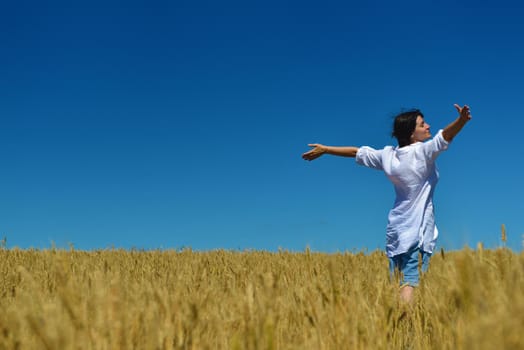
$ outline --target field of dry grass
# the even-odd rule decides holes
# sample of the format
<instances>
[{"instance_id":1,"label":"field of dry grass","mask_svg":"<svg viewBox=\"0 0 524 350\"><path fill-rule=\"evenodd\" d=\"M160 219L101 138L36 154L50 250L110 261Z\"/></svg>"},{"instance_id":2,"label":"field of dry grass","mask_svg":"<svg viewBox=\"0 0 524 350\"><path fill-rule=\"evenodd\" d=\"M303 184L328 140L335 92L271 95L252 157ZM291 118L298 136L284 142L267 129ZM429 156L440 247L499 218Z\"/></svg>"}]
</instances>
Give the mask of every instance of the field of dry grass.
<instances>
[{"instance_id":1,"label":"field of dry grass","mask_svg":"<svg viewBox=\"0 0 524 350\"><path fill-rule=\"evenodd\" d=\"M144 251L112 250L86 251L53 249L45 250L0 249L0 349L524 349L524 253L518 254L506 249L488 250L464 250L435 255L412 306L399 305L397 285L389 281L386 256L381 252L329 254L306 252L223 251L195 252L188 249L181 251Z\"/></svg>"}]
</instances>

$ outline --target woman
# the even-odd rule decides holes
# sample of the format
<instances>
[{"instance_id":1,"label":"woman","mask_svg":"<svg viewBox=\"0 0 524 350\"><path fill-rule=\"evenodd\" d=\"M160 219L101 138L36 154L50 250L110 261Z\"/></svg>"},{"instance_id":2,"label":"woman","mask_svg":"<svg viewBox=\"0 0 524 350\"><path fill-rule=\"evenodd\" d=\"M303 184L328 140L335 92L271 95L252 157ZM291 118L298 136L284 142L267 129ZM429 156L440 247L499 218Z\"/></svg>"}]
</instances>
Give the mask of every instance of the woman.
<instances>
[{"instance_id":1,"label":"woman","mask_svg":"<svg viewBox=\"0 0 524 350\"><path fill-rule=\"evenodd\" d=\"M435 160L440 153L448 148L448 144L460 131L471 118L470 109L467 105L462 107L454 105L459 114L458 118L442 130L438 131L436 136L428 142L423 142L431 138L430 125L425 122L423 114L417 109L404 112L395 117L392 135L398 139L398 147L387 146L379 151L367 146L359 147L336 147L319 144L308 144L312 149L301 156L306 160L313 160L325 154L347 157L355 157L358 164L383 171L394 185L396 196L393 208L389 211L386 239L386 252L389 259L390 272L393 276L397 270L401 275L401 286L400 293L401 299L408 302L412 301L414 288L419 285L419 274L418 269L419 253L422 258L422 272L427 270L430 257L434 249L438 233L434 220L433 195L439 175L435 165Z\"/></svg>"}]
</instances>

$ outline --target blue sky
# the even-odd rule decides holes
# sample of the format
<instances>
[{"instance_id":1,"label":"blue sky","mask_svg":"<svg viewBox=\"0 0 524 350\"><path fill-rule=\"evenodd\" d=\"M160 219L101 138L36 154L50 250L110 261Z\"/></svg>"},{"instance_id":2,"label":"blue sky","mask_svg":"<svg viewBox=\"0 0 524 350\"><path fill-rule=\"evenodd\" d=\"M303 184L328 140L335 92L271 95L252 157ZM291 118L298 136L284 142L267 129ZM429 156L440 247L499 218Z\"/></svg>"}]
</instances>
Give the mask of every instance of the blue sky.
<instances>
[{"instance_id":1,"label":"blue sky","mask_svg":"<svg viewBox=\"0 0 524 350\"><path fill-rule=\"evenodd\" d=\"M42 2L21 1L4 4L0 15L0 236L5 236L9 247L74 246L80 250L113 247L159 248L301 250L308 246L321 252L384 249L386 216L394 200L393 188L382 173L355 165L354 159L324 157L309 163L300 158L309 143L382 147L396 142L390 136L392 117L403 108L420 107L434 133L457 117L452 104L470 104L473 119L438 161L441 177L435 196L436 218L440 231L439 248L456 249L482 241L488 247L500 246L500 224L506 224L509 246L520 251L524 234L522 112L524 89L524 10L514 2L435 1L303 2L276 1Z\"/></svg>"}]
</instances>

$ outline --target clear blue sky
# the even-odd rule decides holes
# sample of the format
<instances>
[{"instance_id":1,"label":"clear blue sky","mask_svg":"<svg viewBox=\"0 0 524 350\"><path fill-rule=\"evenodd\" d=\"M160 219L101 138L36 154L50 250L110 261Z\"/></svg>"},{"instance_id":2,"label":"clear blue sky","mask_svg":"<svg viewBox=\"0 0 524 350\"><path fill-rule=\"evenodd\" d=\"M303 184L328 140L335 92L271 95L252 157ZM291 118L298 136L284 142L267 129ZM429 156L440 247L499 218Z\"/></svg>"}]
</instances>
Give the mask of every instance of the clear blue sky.
<instances>
[{"instance_id":1,"label":"clear blue sky","mask_svg":"<svg viewBox=\"0 0 524 350\"><path fill-rule=\"evenodd\" d=\"M524 232L523 173L524 11L517 2L497 1L317 1L174 1L74 1L56 2L26 1L3 3L0 18L0 236L7 236L8 247L67 247L69 242L79 249L116 247L157 248L302 250L307 246L319 251L372 250L384 248L387 214L394 200L393 187L382 173L356 165L354 159L324 157L309 163L300 158L309 143L382 147L396 142L390 136L392 116L403 108L420 107L434 133L457 117L452 103L471 105L473 119L438 161L441 177L435 196L436 216L440 232L439 248L456 249L482 241L488 248L500 245L500 224L506 224L509 246L520 251Z\"/></svg>"}]
</instances>

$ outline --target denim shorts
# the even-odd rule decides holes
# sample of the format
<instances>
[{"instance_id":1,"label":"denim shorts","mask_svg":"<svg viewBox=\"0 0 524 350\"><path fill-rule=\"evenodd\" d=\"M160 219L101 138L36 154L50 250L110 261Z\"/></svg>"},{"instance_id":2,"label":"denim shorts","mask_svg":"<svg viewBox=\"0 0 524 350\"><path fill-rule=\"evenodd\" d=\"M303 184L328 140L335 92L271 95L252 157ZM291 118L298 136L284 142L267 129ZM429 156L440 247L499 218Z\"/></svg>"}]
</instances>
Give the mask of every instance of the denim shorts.
<instances>
[{"instance_id":1,"label":"denim shorts","mask_svg":"<svg viewBox=\"0 0 524 350\"><path fill-rule=\"evenodd\" d=\"M416 288L419 284L419 255L421 255L422 264L421 265L421 270L423 274L427 271L431 254L423 251L417 247L406 252L389 258L389 265L390 275L392 279L396 278L398 275L400 278L400 287L408 285Z\"/></svg>"}]
</instances>

